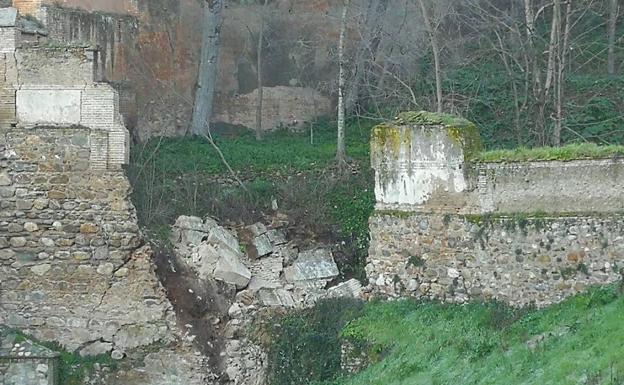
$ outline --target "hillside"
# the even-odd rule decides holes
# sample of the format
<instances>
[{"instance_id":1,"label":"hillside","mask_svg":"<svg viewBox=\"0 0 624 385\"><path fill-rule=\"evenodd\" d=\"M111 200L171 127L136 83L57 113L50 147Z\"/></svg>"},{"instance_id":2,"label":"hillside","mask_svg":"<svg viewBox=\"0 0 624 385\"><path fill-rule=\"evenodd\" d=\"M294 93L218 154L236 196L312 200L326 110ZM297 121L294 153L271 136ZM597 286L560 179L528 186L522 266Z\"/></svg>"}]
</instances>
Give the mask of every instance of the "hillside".
<instances>
[{"instance_id":1,"label":"hillside","mask_svg":"<svg viewBox=\"0 0 624 385\"><path fill-rule=\"evenodd\" d=\"M280 321L279 337L273 346L272 357L277 360L272 371L274 384L309 383L329 385L470 384L621 384L624 379L624 368L621 325L624 320L624 298L620 294L620 286L592 289L584 294L573 297L560 304L541 310L529 309L517 310L498 303L473 303L466 305L455 305L403 300L392 302L370 302L364 305L336 306L326 303L319 305L318 309L291 315ZM340 357L339 338L350 341L356 346L360 346L373 364L355 376L344 376L331 357ZM333 340L319 314L333 308L339 315L330 313L329 318L343 323L352 318ZM294 326L305 326L306 332L293 340L291 332ZM285 336L296 345L286 347ZM321 352L315 349L324 344L326 348Z\"/></svg>"}]
</instances>

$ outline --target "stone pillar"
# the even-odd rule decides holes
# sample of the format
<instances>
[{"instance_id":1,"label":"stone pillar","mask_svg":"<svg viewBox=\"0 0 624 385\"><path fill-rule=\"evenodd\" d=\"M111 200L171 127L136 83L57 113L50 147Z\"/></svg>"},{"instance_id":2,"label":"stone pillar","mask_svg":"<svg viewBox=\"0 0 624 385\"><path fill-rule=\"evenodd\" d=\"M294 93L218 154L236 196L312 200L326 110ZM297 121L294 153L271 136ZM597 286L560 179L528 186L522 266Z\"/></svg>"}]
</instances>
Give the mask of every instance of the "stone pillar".
<instances>
[{"instance_id":1,"label":"stone pillar","mask_svg":"<svg viewBox=\"0 0 624 385\"><path fill-rule=\"evenodd\" d=\"M441 211L457 209L456 203L461 203L461 193L468 189L468 180L465 175L466 161L475 150L480 148L481 142L475 126L468 121L450 116L423 112L401 114L393 123L384 123L374 128L371 143L371 156L372 166L375 171L376 210L423 211Z\"/></svg>"}]
</instances>

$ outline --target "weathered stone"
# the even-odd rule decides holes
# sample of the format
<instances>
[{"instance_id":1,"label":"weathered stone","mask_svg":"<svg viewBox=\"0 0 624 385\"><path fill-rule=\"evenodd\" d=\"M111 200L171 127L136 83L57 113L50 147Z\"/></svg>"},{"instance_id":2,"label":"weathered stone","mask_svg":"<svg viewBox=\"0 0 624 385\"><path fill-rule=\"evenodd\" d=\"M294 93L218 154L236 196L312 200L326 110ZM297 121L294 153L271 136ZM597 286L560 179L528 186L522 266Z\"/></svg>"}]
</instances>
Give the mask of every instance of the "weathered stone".
<instances>
[{"instance_id":1,"label":"weathered stone","mask_svg":"<svg viewBox=\"0 0 624 385\"><path fill-rule=\"evenodd\" d=\"M267 229L265 225L259 222L254 224L247 227L247 228L251 233L255 237L257 237L266 233L267 233Z\"/></svg>"},{"instance_id":2,"label":"weathered stone","mask_svg":"<svg viewBox=\"0 0 624 385\"><path fill-rule=\"evenodd\" d=\"M8 186L12 184L12 179L7 172L0 172L0 186Z\"/></svg>"},{"instance_id":3,"label":"weathered stone","mask_svg":"<svg viewBox=\"0 0 624 385\"><path fill-rule=\"evenodd\" d=\"M113 274L114 269L114 265L111 263L104 263L97 267L97 273L105 276L109 276Z\"/></svg>"},{"instance_id":4,"label":"weathered stone","mask_svg":"<svg viewBox=\"0 0 624 385\"><path fill-rule=\"evenodd\" d=\"M257 257L262 257L272 253L273 252L273 248L269 239L267 235L264 234L253 238L252 243L255 248L257 252Z\"/></svg>"},{"instance_id":5,"label":"weathered stone","mask_svg":"<svg viewBox=\"0 0 624 385\"><path fill-rule=\"evenodd\" d=\"M212 245L206 243L202 243L197 249L197 257L193 257L191 262L194 268L197 272L201 279L212 278L219 259L219 251Z\"/></svg>"},{"instance_id":6,"label":"weathered stone","mask_svg":"<svg viewBox=\"0 0 624 385\"><path fill-rule=\"evenodd\" d=\"M242 310L240 306L236 303L235 303L229 308L228 313L229 317L232 318L232 319L241 317L242 313Z\"/></svg>"},{"instance_id":7,"label":"weathered stone","mask_svg":"<svg viewBox=\"0 0 624 385\"><path fill-rule=\"evenodd\" d=\"M342 283L341 283L336 286L329 288L327 294L330 297L346 297L359 298L362 292L362 286L360 282L356 279L351 279L347 281Z\"/></svg>"},{"instance_id":8,"label":"weathered stone","mask_svg":"<svg viewBox=\"0 0 624 385\"><path fill-rule=\"evenodd\" d=\"M233 253L237 254L241 254L240 246L237 239L227 230L222 227L218 226L211 229L210 233L207 239L207 242L219 248L229 248Z\"/></svg>"},{"instance_id":9,"label":"weathered stone","mask_svg":"<svg viewBox=\"0 0 624 385\"><path fill-rule=\"evenodd\" d=\"M13 247L20 248L25 246L27 242L26 238L22 237L12 237L14 238L10 238L10 245Z\"/></svg>"},{"instance_id":10,"label":"weathered stone","mask_svg":"<svg viewBox=\"0 0 624 385\"><path fill-rule=\"evenodd\" d=\"M239 289L245 288L248 284L251 278L251 273L247 267L240 262L239 254L234 253L230 248L224 248L219 250L219 258L214 271L214 278L234 285Z\"/></svg>"},{"instance_id":11,"label":"weathered stone","mask_svg":"<svg viewBox=\"0 0 624 385\"><path fill-rule=\"evenodd\" d=\"M38 230L39 228L37 224L33 222L26 222L24 225L24 229L29 232L34 232Z\"/></svg>"},{"instance_id":12,"label":"weathered stone","mask_svg":"<svg viewBox=\"0 0 624 385\"><path fill-rule=\"evenodd\" d=\"M32 267L31 270L33 273L39 276L45 275L51 269L51 265L49 264L40 264L42 265L37 265Z\"/></svg>"},{"instance_id":13,"label":"weathered stone","mask_svg":"<svg viewBox=\"0 0 624 385\"><path fill-rule=\"evenodd\" d=\"M266 235L268 236L270 242L274 245L279 246L277 245L282 245L287 243L286 238L283 232L280 230L272 229L274 230L269 230Z\"/></svg>"},{"instance_id":14,"label":"weathered stone","mask_svg":"<svg viewBox=\"0 0 624 385\"><path fill-rule=\"evenodd\" d=\"M325 279L329 280L339 276L339 271L330 251L326 249L317 249L301 252L293 265L284 270L285 275L287 282L292 282Z\"/></svg>"},{"instance_id":15,"label":"weathered stone","mask_svg":"<svg viewBox=\"0 0 624 385\"><path fill-rule=\"evenodd\" d=\"M96 341L86 346L79 351L80 356L84 357L89 356L96 356L109 353L113 349L113 344L109 342Z\"/></svg>"},{"instance_id":16,"label":"weathered stone","mask_svg":"<svg viewBox=\"0 0 624 385\"><path fill-rule=\"evenodd\" d=\"M92 223L82 223L80 226L80 233L85 234L93 234L98 232L98 227L96 224Z\"/></svg>"},{"instance_id":17,"label":"weathered stone","mask_svg":"<svg viewBox=\"0 0 624 385\"><path fill-rule=\"evenodd\" d=\"M292 293L283 289L269 289L263 288L258 291L257 294L259 301L265 306L276 306L288 308L294 308L297 304Z\"/></svg>"}]
</instances>

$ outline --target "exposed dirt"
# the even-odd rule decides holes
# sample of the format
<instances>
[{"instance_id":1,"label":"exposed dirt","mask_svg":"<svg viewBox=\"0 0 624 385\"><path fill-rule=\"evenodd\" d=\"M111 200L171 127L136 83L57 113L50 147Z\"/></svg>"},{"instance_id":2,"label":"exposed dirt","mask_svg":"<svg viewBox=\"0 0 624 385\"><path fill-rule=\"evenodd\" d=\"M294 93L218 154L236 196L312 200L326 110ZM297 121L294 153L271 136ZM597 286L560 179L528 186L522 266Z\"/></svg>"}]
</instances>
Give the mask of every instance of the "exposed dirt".
<instances>
[{"instance_id":1,"label":"exposed dirt","mask_svg":"<svg viewBox=\"0 0 624 385\"><path fill-rule=\"evenodd\" d=\"M177 262L172 252L163 247L153 246L158 277L167 291L167 295L175 310L178 322L181 328L197 338L192 342L209 359L209 364L214 373L225 373L225 363L221 354L225 347L222 330L227 320L227 314L236 292L233 286L212 280L201 280L187 267Z\"/></svg>"}]
</instances>

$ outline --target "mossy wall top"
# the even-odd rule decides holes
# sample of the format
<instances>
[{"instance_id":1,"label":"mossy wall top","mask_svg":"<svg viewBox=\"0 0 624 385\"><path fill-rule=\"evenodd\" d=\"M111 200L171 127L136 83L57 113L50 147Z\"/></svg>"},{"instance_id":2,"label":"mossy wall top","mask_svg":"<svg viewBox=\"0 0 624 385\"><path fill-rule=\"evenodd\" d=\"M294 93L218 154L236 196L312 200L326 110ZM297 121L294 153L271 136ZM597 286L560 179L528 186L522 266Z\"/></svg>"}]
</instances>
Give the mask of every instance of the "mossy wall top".
<instances>
[{"instance_id":1,"label":"mossy wall top","mask_svg":"<svg viewBox=\"0 0 624 385\"><path fill-rule=\"evenodd\" d=\"M624 148L583 145L551 149L520 150L498 154L481 152L482 146L476 126L468 121L448 115L423 112L408 112L399 115L393 123L384 123L374 128L371 141L371 158L376 177L377 208L381 210L475 214L488 213L527 213L542 212L558 214L583 213L624 213L624 162L620 155L624 153Z\"/></svg>"}]
</instances>

